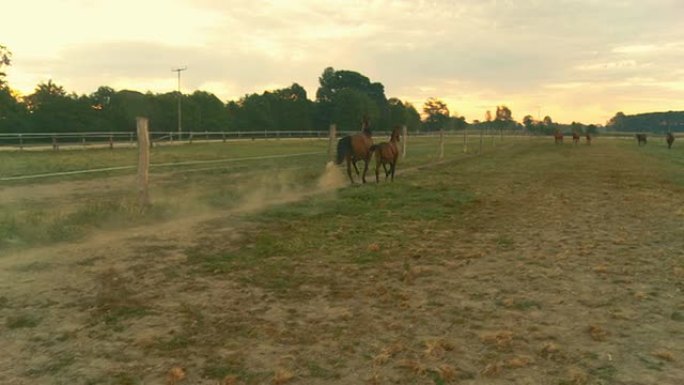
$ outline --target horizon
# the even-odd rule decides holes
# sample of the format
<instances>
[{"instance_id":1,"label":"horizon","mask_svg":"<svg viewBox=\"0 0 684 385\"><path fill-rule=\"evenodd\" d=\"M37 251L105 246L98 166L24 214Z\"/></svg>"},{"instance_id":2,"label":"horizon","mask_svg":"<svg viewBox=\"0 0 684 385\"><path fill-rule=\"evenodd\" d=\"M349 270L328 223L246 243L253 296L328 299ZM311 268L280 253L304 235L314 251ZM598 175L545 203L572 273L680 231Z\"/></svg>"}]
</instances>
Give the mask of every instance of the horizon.
<instances>
[{"instance_id":1,"label":"horizon","mask_svg":"<svg viewBox=\"0 0 684 385\"><path fill-rule=\"evenodd\" d=\"M629 115L641 113L684 110L684 71L678 65L684 58L684 30L677 27L679 15L684 14L684 3L675 0L633 1L606 1L582 0L555 2L501 0L423 1L265 1L258 6L241 1L190 0L134 2L127 0L116 4L90 3L78 0L26 1L6 8L5 21L0 27L1 42L12 52L12 65L6 69L8 86L24 95L31 94L37 85L51 80L69 93L90 94L102 86L141 92L163 93L177 91L177 75L171 68L188 66L182 74L181 91L187 95L197 90L213 93L225 103L252 94L300 84L314 101L319 77L325 67L358 72L385 86L385 94L412 103L419 113L429 96L446 102L452 115L464 116L467 121L483 120L486 111L505 104L518 122L527 114L539 120L548 115L558 123L604 124L619 111ZM33 33L21 33L29 19L38 28ZM164 19L148 17L157 13L164 8Z\"/></svg>"}]
</instances>

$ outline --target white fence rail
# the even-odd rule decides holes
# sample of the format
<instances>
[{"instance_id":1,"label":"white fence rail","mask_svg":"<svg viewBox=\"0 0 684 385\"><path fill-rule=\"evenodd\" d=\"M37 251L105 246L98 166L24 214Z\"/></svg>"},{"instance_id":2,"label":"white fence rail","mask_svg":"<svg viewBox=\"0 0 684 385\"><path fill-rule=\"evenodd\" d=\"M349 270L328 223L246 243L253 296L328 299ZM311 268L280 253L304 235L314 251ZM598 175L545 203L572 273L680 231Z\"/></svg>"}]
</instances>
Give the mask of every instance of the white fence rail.
<instances>
[{"instance_id":1,"label":"white fence rail","mask_svg":"<svg viewBox=\"0 0 684 385\"><path fill-rule=\"evenodd\" d=\"M0 133L0 149L10 150L17 149L47 149L58 150L62 148L100 148L129 147L138 145L136 132L130 132L77 132L55 133ZM278 131L260 130L258 131L211 131L175 132L162 132L158 131L150 132L150 138L152 145L167 144L191 143L199 141L223 141L269 139L329 139L329 131L300 130L296 131ZM374 131L373 136L380 138L389 136L390 131ZM413 136L424 136L437 135L437 133L422 132L408 133ZM357 131L339 131L336 136L341 137Z\"/></svg>"}]
</instances>

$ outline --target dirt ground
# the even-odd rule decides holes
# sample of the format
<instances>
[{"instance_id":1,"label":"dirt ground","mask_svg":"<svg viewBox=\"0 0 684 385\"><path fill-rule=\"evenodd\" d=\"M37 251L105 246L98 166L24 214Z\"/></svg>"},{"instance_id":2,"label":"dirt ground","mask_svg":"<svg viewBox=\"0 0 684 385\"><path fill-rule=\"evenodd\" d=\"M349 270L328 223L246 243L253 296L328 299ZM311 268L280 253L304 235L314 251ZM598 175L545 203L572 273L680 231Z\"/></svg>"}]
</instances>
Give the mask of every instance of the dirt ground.
<instances>
[{"instance_id":1,"label":"dirt ground","mask_svg":"<svg viewBox=\"0 0 684 385\"><path fill-rule=\"evenodd\" d=\"M27 250L0 258L0 384L308 384L679 384L684 382L684 187L670 181L674 171L668 163L618 143L597 142L591 146L556 146L546 142L515 146L478 158L440 164L400 174L396 183L420 183L430 180L443 180L453 189L470 193L472 200L455 208L449 221L408 223L379 230L381 235L401 234L402 240L372 242L367 248L384 256L375 263L359 263L343 258L336 264L319 255L351 253L341 249L289 254L275 249L262 261L269 266L239 265L248 267L225 272L193 263L196 254L254 248L258 253L260 236L287 230L232 216L232 212L215 212L155 226L100 233L83 242ZM331 240L355 236L341 231L323 234Z\"/></svg>"}]
</instances>

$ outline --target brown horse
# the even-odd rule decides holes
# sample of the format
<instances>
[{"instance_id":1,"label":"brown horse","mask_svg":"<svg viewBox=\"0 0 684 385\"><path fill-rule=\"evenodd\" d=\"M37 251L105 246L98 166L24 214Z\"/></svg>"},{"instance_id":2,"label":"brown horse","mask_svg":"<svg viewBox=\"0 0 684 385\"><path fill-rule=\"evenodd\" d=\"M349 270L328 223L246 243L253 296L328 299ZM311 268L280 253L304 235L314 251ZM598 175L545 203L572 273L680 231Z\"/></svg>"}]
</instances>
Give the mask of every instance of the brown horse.
<instances>
[{"instance_id":1,"label":"brown horse","mask_svg":"<svg viewBox=\"0 0 684 385\"><path fill-rule=\"evenodd\" d=\"M563 135L561 131L559 130L555 132L554 137L555 144L562 144L563 142Z\"/></svg>"},{"instance_id":2,"label":"brown horse","mask_svg":"<svg viewBox=\"0 0 684 385\"><path fill-rule=\"evenodd\" d=\"M645 134L636 134L635 136L638 142L638 146L641 146L642 143L642 141L645 146L647 143L647 135Z\"/></svg>"},{"instance_id":3,"label":"brown horse","mask_svg":"<svg viewBox=\"0 0 684 385\"><path fill-rule=\"evenodd\" d=\"M373 144L372 134L369 128L369 122L365 118L362 125L362 132L357 134L345 136L339 140L337 146L336 163L341 164L343 160L346 160L347 168L347 173L352 184L354 183L351 171L352 164L358 176L359 171L356 165L357 160L364 160L364 168L362 176L362 182L366 183L365 177L368 170L368 166L372 153L370 149Z\"/></svg>"},{"instance_id":4,"label":"brown horse","mask_svg":"<svg viewBox=\"0 0 684 385\"><path fill-rule=\"evenodd\" d=\"M576 132L574 130L572 135L573 137L573 142L575 145L579 143L580 137L580 135Z\"/></svg>"},{"instance_id":5,"label":"brown horse","mask_svg":"<svg viewBox=\"0 0 684 385\"><path fill-rule=\"evenodd\" d=\"M591 134L587 132L585 135L586 139L586 143L587 145L591 145L591 139L592 141Z\"/></svg>"},{"instance_id":6,"label":"brown horse","mask_svg":"<svg viewBox=\"0 0 684 385\"><path fill-rule=\"evenodd\" d=\"M674 135L670 132L668 132L666 136L666 140L668 145L668 149L671 149L671 147L675 139Z\"/></svg>"},{"instance_id":7,"label":"brown horse","mask_svg":"<svg viewBox=\"0 0 684 385\"><path fill-rule=\"evenodd\" d=\"M379 169L381 164L385 172L385 181L391 174L391 181L393 181L397 162L399 154L399 150L397 144L400 140L400 127L395 127L392 132L389 142L383 142L379 144L371 146L370 151L375 155L376 165L375 171L376 179L376 183L379 183ZM390 170L386 169L389 164Z\"/></svg>"}]
</instances>

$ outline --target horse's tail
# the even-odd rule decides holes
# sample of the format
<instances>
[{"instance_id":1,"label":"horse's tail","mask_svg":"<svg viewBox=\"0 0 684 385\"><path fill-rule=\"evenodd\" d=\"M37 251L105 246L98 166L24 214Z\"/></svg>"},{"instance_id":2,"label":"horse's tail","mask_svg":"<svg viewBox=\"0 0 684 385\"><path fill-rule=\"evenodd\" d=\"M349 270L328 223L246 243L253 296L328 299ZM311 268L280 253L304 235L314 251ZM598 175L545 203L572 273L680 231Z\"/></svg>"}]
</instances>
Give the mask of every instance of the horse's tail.
<instances>
[{"instance_id":1,"label":"horse's tail","mask_svg":"<svg viewBox=\"0 0 684 385\"><path fill-rule=\"evenodd\" d=\"M351 136L347 136L342 138L338 142L337 147L336 160L336 164L341 164L345 157L350 153L352 148L351 145Z\"/></svg>"}]
</instances>

